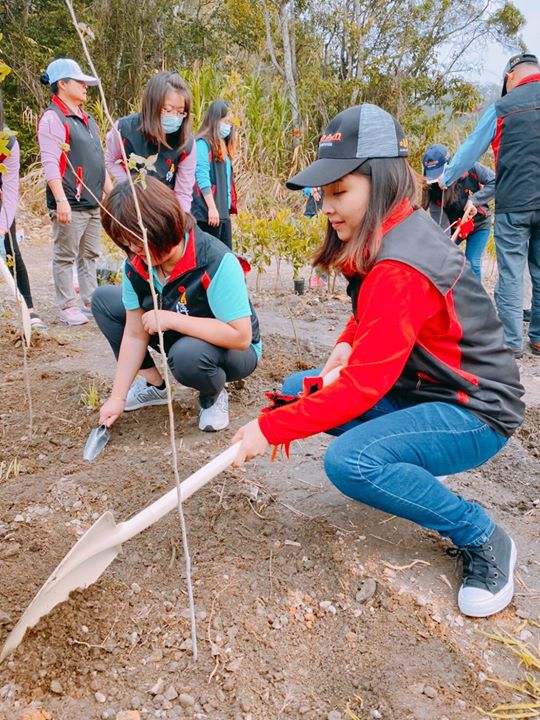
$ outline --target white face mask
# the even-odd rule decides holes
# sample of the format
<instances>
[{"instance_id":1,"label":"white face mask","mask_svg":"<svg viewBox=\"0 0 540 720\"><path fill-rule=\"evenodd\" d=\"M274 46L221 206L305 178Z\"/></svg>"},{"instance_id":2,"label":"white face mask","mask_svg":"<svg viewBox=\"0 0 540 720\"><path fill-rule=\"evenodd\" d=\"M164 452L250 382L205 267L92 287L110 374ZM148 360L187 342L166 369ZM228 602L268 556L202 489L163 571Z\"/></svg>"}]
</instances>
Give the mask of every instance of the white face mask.
<instances>
[{"instance_id":1,"label":"white face mask","mask_svg":"<svg viewBox=\"0 0 540 720\"><path fill-rule=\"evenodd\" d=\"M231 123L222 122L220 125L219 132L220 136L224 139L228 137L230 135L232 127Z\"/></svg>"}]
</instances>

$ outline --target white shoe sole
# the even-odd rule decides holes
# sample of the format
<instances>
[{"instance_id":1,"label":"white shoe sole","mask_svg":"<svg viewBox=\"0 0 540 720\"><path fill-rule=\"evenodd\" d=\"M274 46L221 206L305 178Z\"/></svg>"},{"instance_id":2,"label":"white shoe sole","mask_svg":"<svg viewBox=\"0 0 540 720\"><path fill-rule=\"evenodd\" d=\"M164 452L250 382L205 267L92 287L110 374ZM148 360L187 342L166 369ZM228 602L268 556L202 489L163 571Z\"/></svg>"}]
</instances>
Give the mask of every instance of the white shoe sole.
<instances>
[{"instance_id":1,"label":"white shoe sole","mask_svg":"<svg viewBox=\"0 0 540 720\"><path fill-rule=\"evenodd\" d=\"M226 422L228 423L218 427L207 425L203 427L199 424L199 429L204 432L217 432L221 430L225 429L229 426L229 422Z\"/></svg>"},{"instance_id":2,"label":"white shoe sole","mask_svg":"<svg viewBox=\"0 0 540 720\"><path fill-rule=\"evenodd\" d=\"M166 398L162 399L157 399L133 406L129 407L125 405L124 410L125 412L134 411L145 408L146 407L164 405L168 402Z\"/></svg>"},{"instance_id":3,"label":"white shoe sole","mask_svg":"<svg viewBox=\"0 0 540 720\"><path fill-rule=\"evenodd\" d=\"M511 538L511 554L510 561L509 582L496 594L473 603L463 597L461 589L458 595L458 605L461 612L465 615L472 617L487 617L503 610L512 600L514 593L514 572L517 556L516 546Z\"/></svg>"}]
</instances>

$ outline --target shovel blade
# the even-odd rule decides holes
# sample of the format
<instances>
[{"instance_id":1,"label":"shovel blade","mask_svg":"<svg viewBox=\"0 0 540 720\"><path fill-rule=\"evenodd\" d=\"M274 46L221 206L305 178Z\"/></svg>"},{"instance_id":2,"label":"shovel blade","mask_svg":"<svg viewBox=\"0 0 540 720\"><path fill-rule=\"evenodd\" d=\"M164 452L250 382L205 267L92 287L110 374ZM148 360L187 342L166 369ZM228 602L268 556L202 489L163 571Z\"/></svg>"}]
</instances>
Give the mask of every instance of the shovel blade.
<instances>
[{"instance_id":1,"label":"shovel blade","mask_svg":"<svg viewBox=\"0 0 540 720\"><path fill-rule=\"evenodd\" d=\"M94 523L78 541L53 572L39 591L7 638L0 656L0 662L15 650L22 640L27 629L32 627L58 604L68 599L69 595L73 590L86 588L97 580L121 550L121 544L114 545L92 555L92 550L104 545L107 535L112 535L117 527L112 513L108 510Z\"/></svg>"},{"instance_id":2,"label":"shovel blade","mask_svg":"<svg viewBox=\"0 0 540 720\"><path fill-rule=\"evenodd\" d=\"M101 452L110 439L111 431L103 424L92 430L86 443L83 453L83 459L92 462Z\"/></svg>"}]
</instances>

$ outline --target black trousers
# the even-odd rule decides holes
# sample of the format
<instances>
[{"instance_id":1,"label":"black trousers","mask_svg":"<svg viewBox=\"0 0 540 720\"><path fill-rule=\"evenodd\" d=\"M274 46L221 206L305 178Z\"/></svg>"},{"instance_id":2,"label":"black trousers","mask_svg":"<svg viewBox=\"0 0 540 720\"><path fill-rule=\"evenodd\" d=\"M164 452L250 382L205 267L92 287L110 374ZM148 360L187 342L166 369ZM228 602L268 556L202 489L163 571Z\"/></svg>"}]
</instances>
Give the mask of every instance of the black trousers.
<instances>
[{"instance_id":1,"label":"black trousers","mask_svg":"<svg viewBox=\"0 0 540 720\"><path fill-rule=\"evenodd\" d=\"M196 221L200 229L222 241L228 248L232 250L232 230L230 218L224 220L220 220L219 226L212 226L205 222L201 221Z\"/></svg>"},{"instance_id":2,"label":"black trousers","mask_svg":"<svg viewBox=\"0 0 540 720\"><path fill-rule=\"evenodd\" d=\"M221 348L193 337L167 332L165 336L165 346L169 366L174 377L180 384L199 390L199 400L201 408L208 408L215 402L225 383L242 379L251 374L256 368L258 359L255 350L251 347L245 350L234 350ZM92 297L92 311L97 324L111 346L116 358L118 357L126 320L126 314L121 295L121 288L112 286L102 286L97 288ZM154 367L154 363L149 353L147 352L140 369L148 369ZM158 336L154 335L150 337L150 347L158 350Z\"/></svg>"},{"instance_id":3,"label":"black trousers","mask_svg":"<svg viewBox=\"0 0 540 720\"><path fill-rule=\"evenodd\" d=\"M16 224L14 220L9 230L4 237L4 243L7 260L8 268L14 278L16 270L16 281L18 289L25 301L28 308L32 308L33 304L27 270L21 254L19 246L16 237Z\"/></svg>"}]
</instances>

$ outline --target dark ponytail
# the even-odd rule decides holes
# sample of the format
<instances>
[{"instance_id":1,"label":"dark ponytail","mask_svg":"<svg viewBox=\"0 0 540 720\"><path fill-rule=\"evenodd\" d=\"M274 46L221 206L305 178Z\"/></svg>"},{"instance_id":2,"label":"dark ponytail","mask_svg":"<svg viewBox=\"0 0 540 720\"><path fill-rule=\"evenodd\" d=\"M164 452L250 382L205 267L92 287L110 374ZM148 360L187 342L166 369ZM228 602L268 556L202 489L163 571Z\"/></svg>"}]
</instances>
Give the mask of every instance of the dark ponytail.
<instances>
[{"instance_id":1,"label":"dark ponytail","mask_svg":"<svg viewBox=\"0 0 540 720\"><path fill-rule=\"evenodd\" d=\"M39 77L40 83L46 86L50 86L50 89L53 95L58 95L58 81L51 84L49 80L48 72L43 72Z\"/></svg>"}]
</instances>

